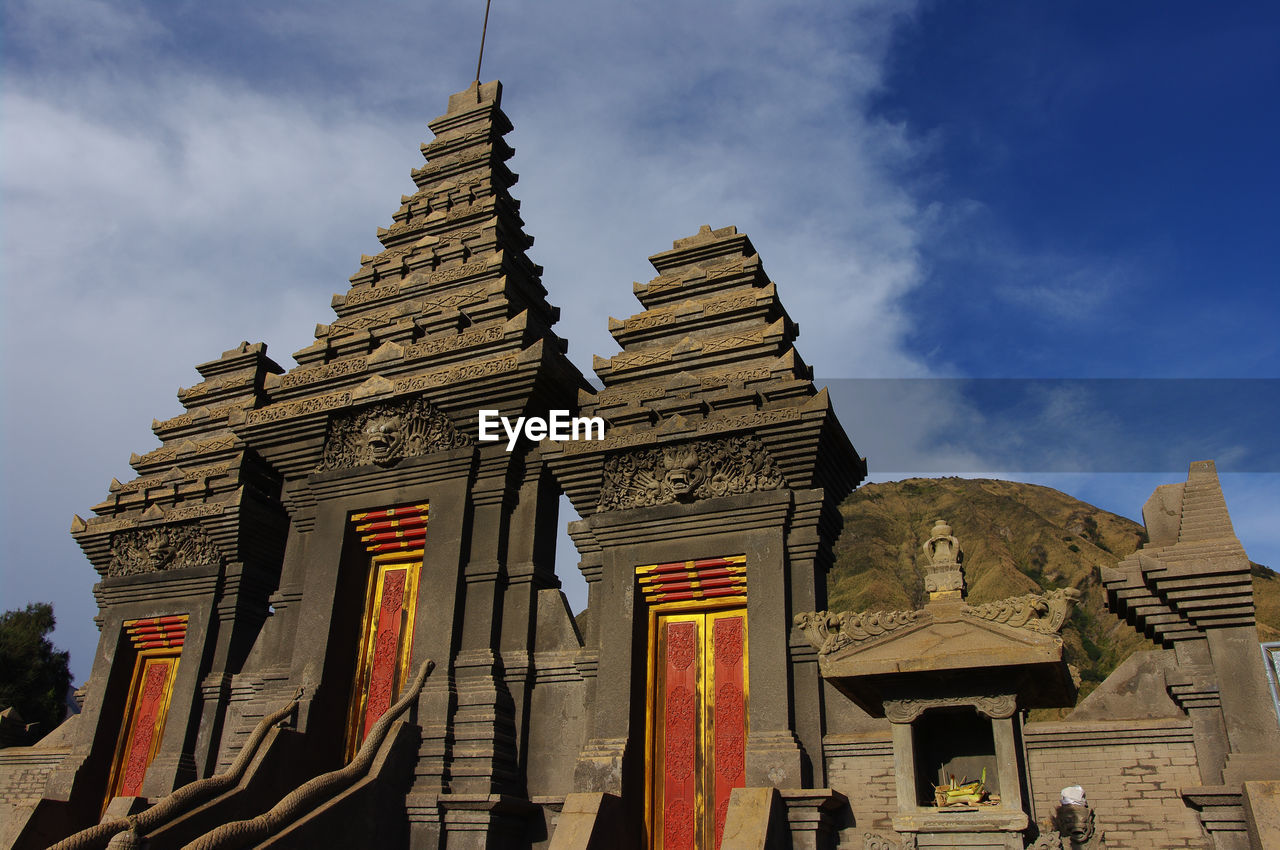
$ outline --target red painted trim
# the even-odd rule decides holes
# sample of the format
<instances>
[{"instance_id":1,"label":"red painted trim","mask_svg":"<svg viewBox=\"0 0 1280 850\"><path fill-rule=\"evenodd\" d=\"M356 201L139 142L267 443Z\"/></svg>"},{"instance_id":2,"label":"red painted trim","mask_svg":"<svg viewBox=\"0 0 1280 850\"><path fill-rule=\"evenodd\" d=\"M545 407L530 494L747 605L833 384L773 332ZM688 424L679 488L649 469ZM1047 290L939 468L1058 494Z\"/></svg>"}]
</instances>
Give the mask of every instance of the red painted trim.
<instances>
[{"instance_id":1,"label":"red painted trim","mask_svg":"<svg viewBox=\"0 0 1280 850\"><path fill-rule=\"evenodd\" d=\"M425 526L427 522L427 515L417 515L388 520L383 520L360 524L356 529L361 532L372 531L380 531L395 528L409 528Z\"/></svg>"},{"instance_id":2,"label":"red painted trim","mask_svg":"<svg viewBox=\"0 0 1280 850\"><path fill-rule=\"evenodd\" d=\"M368 519L400 517L423 514L427 512L429 505L423 504L396 507L368 512L352 514L351 520L358 522Z\"/></svg>"},{"instance_id":3,"label":"red painted trim","mask_svg":"<svg viewBox=\"0 0 1280 850\"><path fill-rule=\"evenodd\" d=\"M391 540L421 540L425 539L426 533L425 527L421 527L402 530L393 530L362 536L362 542L377 542Z\"/></svg>"}]
</instances>

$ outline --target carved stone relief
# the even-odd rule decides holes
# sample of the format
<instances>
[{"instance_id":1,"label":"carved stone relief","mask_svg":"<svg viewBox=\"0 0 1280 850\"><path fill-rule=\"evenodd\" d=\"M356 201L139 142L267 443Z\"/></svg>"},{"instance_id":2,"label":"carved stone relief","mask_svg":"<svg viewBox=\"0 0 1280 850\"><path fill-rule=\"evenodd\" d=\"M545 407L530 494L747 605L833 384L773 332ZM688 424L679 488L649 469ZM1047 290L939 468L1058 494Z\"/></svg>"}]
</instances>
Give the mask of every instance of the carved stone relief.
<instances>
[{"instance_id":1,"label":"carved stone relief","mask_svg":"<svg viewBox=\"0 0 1280 850\"><path fill-rule=\"evenodd\" d=\"M1033 594L1009 598L966 608L966 613L989 621L1049 634L1059 632L1072 609L1081 596L1080 592L1072 587L1050 591L1043 595Z\"/></svg>"},{"instance_id":2,"label":"carved stone relief","mask_svg":"<svg viewBox=\"0 0 1280 850\"><path fill-rule=\"evenodd\" d=\"M1052 825L1061 837L1060 842L1065 850L1099 850L1106 847L1105 834L1096 828L1096 813L1089 805L1077 805L1063 804L1056 807L1052 820Z\"/></svg>"},{"instance_id":3,"label":"carved stone relief","mask_svg":"<svg viewBox=\"0 0 1280 850\"><path fill-rule=\"evenodd\" d=\"M889 699L884 701L885 716L893 723L910 723L917 719L924 711L934 708L960 706L972 706L980 713L992 719L1001 719L1011 717L1017 708L1017 699L1014 693L998 694L960 695L920 698Z\"/></svg>"},{"instance_id":4,"label":"carved stone relief","mask_svg":"<svg viewBox=\"0 0 1280 850\"><path fill-rule=\"evenodd\" d=\"M908 845L901 844L899 840L887 837L875 832L863 832L863 850L904 850Z\"/></svg>"},{"instance_id":5,"label":"carved stone relief","mask_svg":"<svg viewBox=\"0 0 1280 850\"><path fill-rule=\"evenodd\" d=\"M598 510L605 511L693 501L727 495L779 489L785 485L784 477L762 442L754 437L731 437L726 439L704 440L671 447L646 449L613 456L606 460Z\"/></svg>"},{"instance_id":6,"label":"carved stone relief","mask_svg":"<svg viewBox=\"0 0 1280 850\"><path fill-rule=\"evenodd\" d=\"M820 611L797 614L793 622L800 628L810 643L824 656L851 644L879 636L917 621L922 616L919 611L869 612L835 612Z\"/></svg>"},{"instance_id":7,"label":"carved stone relief","mask_svg":"<svg viewBox=\"0 0 1280 850\"><path fill-rule=\"evenodd\" d=\"M401 401L375 404L356 411L334 416L330 421L322 461L316 471L340 469L372 464L389 467L404 459L471 444L470 437L456 429L448 418L422 397Z\"/></svg>"},{"instance_id":8,"label":"carved stone relief","mask_svg":"<svg viewBox=\"0 0 1280 850\"><path fill-rule=\"evenodd\" d=\"M111 540L111 557L107 569L108 576L114 577L222 563L223 554L198 524L159 526L116 533Z\"/></svg>"}]
</instances>

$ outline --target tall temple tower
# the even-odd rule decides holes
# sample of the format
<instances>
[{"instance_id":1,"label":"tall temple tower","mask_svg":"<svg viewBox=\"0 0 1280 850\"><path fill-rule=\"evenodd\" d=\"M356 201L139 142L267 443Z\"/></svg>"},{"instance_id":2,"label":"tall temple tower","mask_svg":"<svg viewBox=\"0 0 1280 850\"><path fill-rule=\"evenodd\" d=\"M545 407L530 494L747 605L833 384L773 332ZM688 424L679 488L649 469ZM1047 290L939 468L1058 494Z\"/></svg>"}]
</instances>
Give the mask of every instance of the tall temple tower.
<instances>
[{"instance_id":1,"label":"tall temple tower","mask_svg":"<svg viewBox=\"0 0 1280 850\"><path fill-rule=\"evenodd\" d=\"M529 806L522 754L535 675L532 648L548 632L577 636L553 570L558 490L535 443L480 442L476 414L483 407L513 418L573 408L585 381L565 356L566 344L552 330L559 310L549 304L511 188L515 181L499 82L451 95L446 113L429 124L436 138L421 148L427 162L411 174L416 185L378 235L384 250L362 260L345 294L333 296L334 322L316 326L316 341L294 355L298 366L284 372L259 345L242 344L197 369L205 380L178 393L186 413L152 425L162 447L130 459L138 478L113 484L91 520L74 519L72 533L103 580L95 587L102 638L69 747L22 833L19 846L38 846L97 821L112 798L156 798L230 766L260 719L298 696L296 731L307 744L290 763L273 766L282 776L268 803L312 775L345 764L426 658L438 664L414 709L422 733L402 788L407 830L418 844L452 818L449 794L473 831Z\"/></svg>"}]
</instances>

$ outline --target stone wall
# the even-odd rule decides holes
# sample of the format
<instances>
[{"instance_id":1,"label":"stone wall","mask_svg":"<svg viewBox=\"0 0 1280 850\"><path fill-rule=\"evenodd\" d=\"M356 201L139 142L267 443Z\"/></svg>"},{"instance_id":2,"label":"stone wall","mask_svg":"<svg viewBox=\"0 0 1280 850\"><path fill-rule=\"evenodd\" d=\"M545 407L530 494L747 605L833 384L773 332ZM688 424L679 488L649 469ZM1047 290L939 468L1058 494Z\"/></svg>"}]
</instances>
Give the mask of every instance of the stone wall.
<instances>
[{"instance_id":1,"label":"stone wall","mask_svg":"<svg viewBox=\"0 0 1280 850\"><path fill-rule=\"evenodd\" d=\"M1042 824L1053 814L1062 788L1078 784L1085 788L1089 804L1096 812L1098 828L1104 831L1109 848L1203 848L1211 846L1195 815L1180 796L1180 789L1201 785L1189 721L1161 719L1100 722L1059 722L1030 724L1023 730L1037 821Z\"/></svg>"}]
</instances>

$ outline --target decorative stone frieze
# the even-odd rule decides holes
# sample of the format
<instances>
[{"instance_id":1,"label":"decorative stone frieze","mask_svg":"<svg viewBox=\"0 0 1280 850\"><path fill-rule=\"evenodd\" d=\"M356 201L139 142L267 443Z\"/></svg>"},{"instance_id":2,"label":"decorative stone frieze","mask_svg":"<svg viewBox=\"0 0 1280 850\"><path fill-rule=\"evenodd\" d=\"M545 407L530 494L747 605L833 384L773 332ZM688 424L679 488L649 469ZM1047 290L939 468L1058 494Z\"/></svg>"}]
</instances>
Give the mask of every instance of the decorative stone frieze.
<instances>
[{"instance_id":1,"label":"decorative stone frieze","mask_svg":"<svg viewBox=\"0 0 1280 850\"><path fill-rule=\"evenodd\" d=\"M851 644L875 638L928 617L917 611L867 612L837 612L819 611L798 614L794 619L795 625L799 627L809 642L818 650L820 655L827 655Z\"/></svg>"},{"instance_id":2,"label":"decorative stone frieze","mask_svg":"<svg viewBox=\"0 0 1280 850\"><path fill-rule=\"evenodd\" d=\"M1010 718L1017 709L1017 696L1012 693L999 693L995 694L955 695L884 700L885 716L893 723L911 723L927 710L938 708L970 706L989 718L996 719Z\"/></svg>"},{"instance_id":3,"label":"decorative stone frieze","mask_svg":"<svg viewBox=\"0 0 1280 850\"><path fill-rule=\"evenodd\" d=\"M966 608L966 613L985 620L1053 635L1061 630L1075 605L1081 597L1081 592L1072 588L1052 590L1043 595L1031 594L996 601Z\"/></svg>"},{"instance_id":4,"label":"decorative stone frieze","mask_svg":"<svg viewBox=\"0 0 1280 850\"><path fill-rule=\"evenodd\" d=\"M598 510L605 511L700 500L720 496L780 489L786 482L776 463L761 441L752 437L731 437L726 439L705 440L668 447L641 450L613 456L606 460Z\"/></svg>"},{"instance_id":5,"label":"decorative stone frieze","mask_svg":"<svg viewBox=\"0 0 1280 850\"><path fill-rule=\"evenodd\" d=\"M108 576L116 577L221 563L223 554L198 524L152 527L117 533L110 540L111 557L107 571Z\"/></svg>"},{"instance_id":6,"label":"decorative stone frieze","mask_svg":"<svg viewBox=\"0 0 1280 850\"><path fill-rule=\"evenodd\" d=\"M375 404L356 411L346 412L331 419L326 439L323 459L317 470L324 471L367 465L391 466L406 458L422 456L434 452L468 445L472 442L466 434L457 430L449 419L422 397L394 402Z\"/></svg>"}]
</instances>

